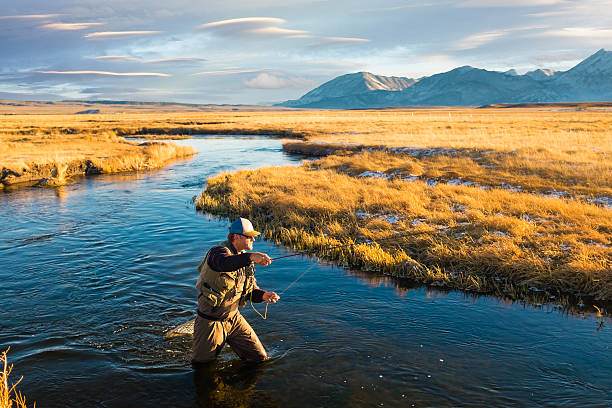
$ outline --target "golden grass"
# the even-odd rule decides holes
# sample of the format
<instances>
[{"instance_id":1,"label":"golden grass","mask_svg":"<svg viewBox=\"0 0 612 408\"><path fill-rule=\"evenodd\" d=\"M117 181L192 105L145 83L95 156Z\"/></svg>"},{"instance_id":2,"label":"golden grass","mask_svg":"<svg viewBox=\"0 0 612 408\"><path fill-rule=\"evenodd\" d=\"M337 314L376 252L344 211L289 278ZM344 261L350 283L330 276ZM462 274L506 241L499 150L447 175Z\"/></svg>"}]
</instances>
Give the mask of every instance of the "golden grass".
<instances>
[{"instance_id":1,"label":"golden grass","mask_svg":"<svg viewBox=\"0 0 612 408\"><path fill-rule=\"evenodd\" d=\"M593 205L495 189L483 190L479 188L441 184L432 187L420 182L407 182L396 179L359 178L328 169L314 169L309 163L299 167L266 168L221 175L208 180L206 189L196 202L197 208L220 215L251 217L264 231L266 236L296 249L308 249L326 258L354 268L367 269L410 278L423 282L478 291L506 291L517 286L525 290L532 286L549 288L562 292L593 296L600 299L612 299L611 257L612 253L612 218L609 210ZM390 237L399 239L323 252L326 246L370 239L386 239Z\"/></svg>"},{"instance_id":2,"label":"golden grass","mask_svg":"<svg viewBox=\"0 0 612 408\"><path fill-rule=\"evenodd\" d=\"M479 109L467 108L445 108L347 111L288 111L166 112L150 113L141 106L130 107L125 105L126 114L62 115L0 115L0 165L8 168L23 167L30 160L37 162L54 161L53 152L45 148L45 144L54 143L62 156L76 159L91 155L91 151L80 147L89 145L99 152L109 151L121 155L136 148L120 140L121 136L138 136L146 138L175 137L198 134L258 134L306 139L310 142L337 144L346 150L359 150L363 147L400 147L418 149L455 149L463 159L475 160L482 155L485 161L480 163L502 173L502 179L510 172L523 178L521 184L532 184L528 191L538 191L557 188L551 180L565 184L579 184L574 194L608 194L594 189L609 185L612 148L612 116L611 112L587 106L574 108ZM83 146L75 140L88 140ZM542 184L538 179L550 180Z\"/></svg>"},{"instance_id":3,"label":"golden grass","mask_svg":"<svg viewBox=\"0 0 612 408\"><path fill-rule=\"evenodd\" d=\"M205 134L257 134L302 139L302 144L285 144L285 149L307 154L323 154L328 156L298 168L280 168L225 174L211 180L197 207L217 214L250 216L266 229L267 236L294 247L308 249L344 264L413 278L423 282L484 292L491 290L514 293L536 286L612 299L610 268L611 224L610 210L588 203L593 199L611 198L612 113L582 104L576 107L497 109L449 108L342 111L298 111L174 112L83 115L20 115L0 116L0 166L28 166L27 158L39 155L37 161L51 163L51 173L70 173L71 165L63 172L65 157L80 158L93 154L77 142L85 139L98 153L95 169L147 168L147 158L117 161L113 158L151 149L123 140L122 136L157 137ZM403 237L393 244L368 245L324 252L326 245L365 238L381 238L398 235ZM365 171L378 172L389 179L356 177ZM543 196L552 191L563 191L563 199ZM447 185L452 179L475 185ZM46 144L62 148L45 151ZM417 176L413 183L401 179ZM102 155L111 146L113 155ZM67 156L53 157L54 150ZM507 190L519 186L521 193ZM434 187L423 182L438 181Z\"/></svg>"},{"instance_id":4,"label":"golden grass","mask_svg":"<svg viewBox=\"0 0 612 408\"><path fill-rule=\"evenodd\" d=\"M582 163L573 163L561 162L552 155L540 154L537 158L527 152L502 152L474 150L437 150L413 151L409 155L405 151L379 150L369 150L362 146L346 150L343 146L292 142L284 144L285 149L292 152L312 155L316 152L323 154L336 153L311 163L313 168L330 169L356 176L367 171L378 172L381 176L424 181L431 183L448 183L473 185L485 188L491 187L543 194L557 194L566 198L573 198L590 201L607 198L612 202L612 162L596 160Z\"/></svg>"},{"instance_id":5,"label":"golden grass","mask_svg":"<svg viewBox=\"0 0 612 408\"><path fill-rule=\"evenodd\" d=\"M195 154L194 148L165 143L139 143L127 140L110 130L92 133L84 129L80 131L73 130L62 132L55 129L28 131L26 135L18 134L26 128L17 128L21 131L6 132L0 133L0 185L44 180L44 184L52 186L65 184L69 177L80 174L107 173L148 169L161 167L173 159L183 158Z\"/></svg>"},{"instance_id":6,"label":"golden grass","mask_svg":"<svg viewBox=\"0 0 612 408\"><path fill-rule=\"evenodd\" d=\"M3 367L2 372L0 372L0 408L11 408L14 406L17 408L26 408L26 398L20 392L15 389L21 380L20 378L16 383L9 384L8 378L12 372L13 364L9 365L7 358L8 349L2 353L0 357L0 363ZM32 406L35 407L35 402Z\"/></svg>"}]
</instances>

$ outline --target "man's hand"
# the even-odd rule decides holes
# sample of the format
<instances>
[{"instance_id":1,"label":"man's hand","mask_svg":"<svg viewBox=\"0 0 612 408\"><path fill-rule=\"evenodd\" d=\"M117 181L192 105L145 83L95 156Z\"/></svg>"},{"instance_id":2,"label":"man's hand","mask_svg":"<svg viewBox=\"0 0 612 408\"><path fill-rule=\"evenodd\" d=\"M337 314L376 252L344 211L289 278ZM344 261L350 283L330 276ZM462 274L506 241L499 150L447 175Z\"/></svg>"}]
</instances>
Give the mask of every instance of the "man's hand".
<instances>
[{"instance_id":1,"label":"man's hand","mask_svg":"<svg viewBox=\"0 0 612 408\"><path fill-rule=\"evenodd\" d=\"M265 292L262 297L263 301L267 303L275 303L281 298L274 292Z\"/></svg>"},{"instance_id":2,"label":"man's hand","mask_svg":"<svg viewBox=\"0 0 612 408\"><path fill-rule=\"evenodd\" d=\"M270 265L272 261L270 257L266 254L259 252L250 252L250 260L255 263L259 265L265 266Z\"/></svg>"}]
</instances>

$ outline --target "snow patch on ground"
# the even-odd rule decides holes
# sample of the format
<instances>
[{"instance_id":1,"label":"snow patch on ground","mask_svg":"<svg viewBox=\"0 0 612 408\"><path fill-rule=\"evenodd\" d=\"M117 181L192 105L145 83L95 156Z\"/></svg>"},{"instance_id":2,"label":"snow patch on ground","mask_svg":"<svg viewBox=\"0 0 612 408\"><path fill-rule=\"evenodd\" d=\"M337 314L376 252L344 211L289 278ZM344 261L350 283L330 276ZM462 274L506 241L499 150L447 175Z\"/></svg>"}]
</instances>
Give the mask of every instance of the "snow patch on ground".
<instances>
[{"instance_id":1,"label":"snow patch on ground","mask_svg":"<svg viewBox=\"0 0 612 408\"><path fill-rule=\"evenodd\" d=\"M522 190L523 189L519 186L514 186L508 183L503 183L500 188L515 192L521 192Z\"/></svg>"},{"instance_id":2,"label":"snow patch on ground","mask_svg":"<svg viewBox=\"0 0 612 408\"><path fill-rule=\"evenodd\" d=\"M358 175L358 177L365 177L374 178L389 179L390 177L391 176L383 172L377 171L366 171Z\"/></svg>"},{"instance_id":3,"label":"snow patch on ground","mask_svg":"<svg viewBox=\"0 0 612 408\"><path fill-rule=\"evenodd\" d=\"M402 216L391 214L383 214L385 213L370 214L365 212L357 211L356 210L355 215L361 218L372 218L372 217L378 220L383 220L391 224L394 224L402 220L403 218Z\"/></svg>"},{"instance_id":4,"label":"snow patch on ground","mask_svg":"<svg viewBox=\"0 0 612 408\"><path fill-rule=\"evenodd\" d=\"M608 197L604 196L604 197L589 198L585 198L586 201L592 204L593 204L605 207L605 208L612 209L612 197Z\"/></svg>"}]
</instances>

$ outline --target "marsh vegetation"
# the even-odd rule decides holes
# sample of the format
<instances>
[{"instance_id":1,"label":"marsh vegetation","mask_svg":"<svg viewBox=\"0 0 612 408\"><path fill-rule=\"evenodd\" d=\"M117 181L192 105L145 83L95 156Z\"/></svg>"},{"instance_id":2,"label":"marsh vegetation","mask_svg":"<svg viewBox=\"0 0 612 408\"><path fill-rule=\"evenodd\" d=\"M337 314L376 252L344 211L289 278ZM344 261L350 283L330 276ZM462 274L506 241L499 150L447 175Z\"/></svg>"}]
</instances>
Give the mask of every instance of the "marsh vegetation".
<instances>
[{"instance_id":1,"label":"marsh vegetation","mask_svg":"<svg viewBox=\"0 0 612 408\"><path fill-rule=\"evenodd\" d=\"M480 292L502 292L518 296L541 288L610 300L612 296L611 250L612 154L612 115L601 106L467 109L405 109L354 111L277 111L177 112L76 115L9 115L1 117L3 131L0 135L0 163L4 183L27 180L32 174L60 181L70 174L135 170L159 167L171 159L192 154L193 150L169 144L139 143L124 139L129 136L151 139L209 134L256 134L295 139L284 144L284 150L317 158L298 167L267 168L220 175L209 180L207 189L196 202L199 209L222 215L255 217L270 238L296 248L305 249L352 267L369 269L447 287L457 287ZM339 243L394 237L399 239L323 253L322 248Z\"/></svg>"},{"instance_id":2,"label":"marsh vegetation","mask_svg":"<svg viewBox=\"0 0 612 408\"><path fill-rule=\"evenodd\" d=\"M350 267L371 270L439 286L520 297L545 289L557 294L566 293L612 300L612 218L609 210L612 195L611 138L608 132L609 114L598 112L504 111L468 110L448 112L422 112L392 111L311 113L312 129L320 129L321 122L335 131L306 136L307 141L286 143L285 150L320 158L297 167L265 168L220 175L211 179L195 205L204 211L230 216L244 216L256 219L268 238L297 249L303 249ZM373 242L326 251L330 245L368 241Z\"/></svg>"}]
</instances>

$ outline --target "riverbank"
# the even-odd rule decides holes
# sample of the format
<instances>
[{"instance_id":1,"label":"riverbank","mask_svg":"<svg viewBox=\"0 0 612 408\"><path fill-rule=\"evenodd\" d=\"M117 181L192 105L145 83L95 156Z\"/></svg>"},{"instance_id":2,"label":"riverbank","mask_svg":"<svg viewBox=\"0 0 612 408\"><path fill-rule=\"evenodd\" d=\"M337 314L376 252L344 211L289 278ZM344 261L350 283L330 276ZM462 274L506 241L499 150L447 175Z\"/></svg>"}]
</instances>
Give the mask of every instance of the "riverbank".
<instances>
[{"instance_id":1,"label":"riverbank","mask_svg":"<svg viewBox=\"0 0 612 408\"><path fill-rule=\"evenodd\" d=\"M185 158L195 154L195 150L190 147L183 147L172 143L138 142L125 139L112 131L85 126L79 130L62 128L62 124L67 118L52 117L55 121L38 117L34 120L30 117L21 117L11 122L3 119L4 130L0 135L0 190L13 185L27 185L36 184L46 186L56 186L68 183L71 177L82 175L113 173L144 170L162 167L173 160Z\"/></svg>"},{"instance_id":2,"label":"riverbank","mask_svg":"<svg viewBox=\"0 0 612 408\"><path fill-rule=\"evenodd\" d=\"M524 292L545 290L612 301L612 275L610 267L612 221L609 210L593 205L496 189L484 190L472 187L442 184L430 186L425 183L391 179L353 176L307 163L299 167L266 168L220 175L208 180L206 189L195 202L198 209L232 218L239 216L251 218L266 237L297 250L307 250L321 257L352 268L370 270L434 285L486 293L492 292L520 298ZM326 247L367 240L380 242L326 251Z\"/></svg>"},{"instance_id":3,"label":"riverbank","mask_svg":"<svg viewBox=\"0 0 612 408\"><path fill-rule=\"evenodd\" d=\"M587 116L550 116L545 112L514 112L514 120L511 114L494 112L484 113L474 122L477 134L465 129L476 109L459 112L433 112L430 120L420 117L415 124L411 112L395 112L393 127L403 125L407 129L427 129L418 135L396 134L387 140L375 134L382 127L370 122L372 134L354 134L339 120L333 128L344 135L337 142L329 135L308 138L307 142L286 142L285 151L321 158L298 167L269 168L225 174L209 179L205 190L196 201L197 209L229 217L245 216L254 219L267 238L352 268L369 270L443 287L522 298L541 293L548 298L568 294L602 300L612 300L612 218L610 214L612 191L612 173L608 159L612 151L610 138L601 126L611 119L605 115L588 124ZM379 242L328 251L325 247L367 240ZM454 128L453 117L462 124L450 133L432 131L442 121L446 120L446 127ZM378 112L359 113L371 120Z\"/></svg>"}]
</instances>

